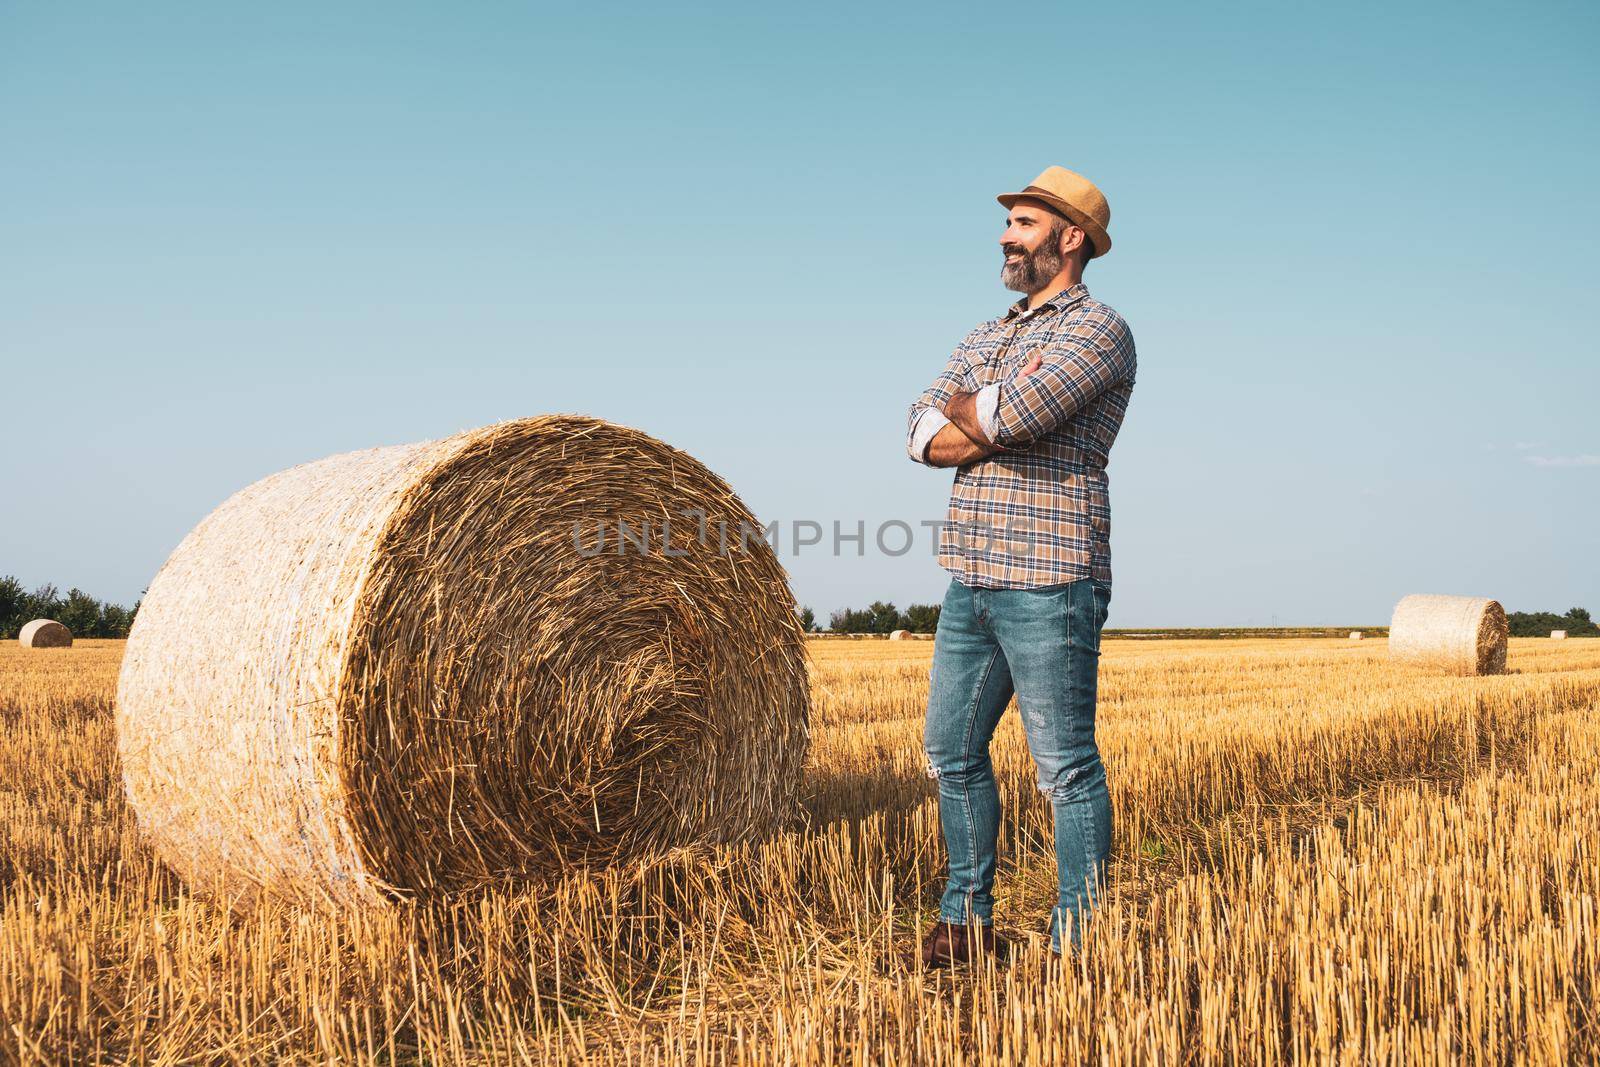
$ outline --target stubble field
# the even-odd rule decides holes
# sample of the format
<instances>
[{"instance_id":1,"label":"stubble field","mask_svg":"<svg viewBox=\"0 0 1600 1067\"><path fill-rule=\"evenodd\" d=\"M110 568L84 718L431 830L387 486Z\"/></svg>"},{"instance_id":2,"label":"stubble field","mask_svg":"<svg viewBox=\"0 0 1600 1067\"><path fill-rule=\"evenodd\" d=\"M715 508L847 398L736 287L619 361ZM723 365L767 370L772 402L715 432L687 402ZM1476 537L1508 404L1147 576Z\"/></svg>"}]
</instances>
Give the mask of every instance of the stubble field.
<instances>
[{"instance_id":1,"label":"stubble field","mask_svg":"<svg viewBox=\"0 0 1600 1067\"><path fill-rule=\"evenodd\" d=\"M993 749L1004 806L996 921L1023 948L1012 964L927 974L899 959L932 915L944 867L933 782L926 778L920 740L931 642L812 642L813 736L801 821L759 848L685 851L643 865L386 913L334 916L277 904L235 916L184 888L142 845L121 791L111 712L122 642L80 642L71 650L0 650L0 1062L741 1063L1054 1064L1084 1062L1567 1062L1600 1058L1600 948L1600 641L1514 640L1505 677L1439 678L1386 663L1383 640L1106 641L1098 728L1116 814L1111 889L1080 954L1055 976L1041 974L1042 922L1056 893L1049 819L1013 708Z\"/></svg>"}]
</instances>

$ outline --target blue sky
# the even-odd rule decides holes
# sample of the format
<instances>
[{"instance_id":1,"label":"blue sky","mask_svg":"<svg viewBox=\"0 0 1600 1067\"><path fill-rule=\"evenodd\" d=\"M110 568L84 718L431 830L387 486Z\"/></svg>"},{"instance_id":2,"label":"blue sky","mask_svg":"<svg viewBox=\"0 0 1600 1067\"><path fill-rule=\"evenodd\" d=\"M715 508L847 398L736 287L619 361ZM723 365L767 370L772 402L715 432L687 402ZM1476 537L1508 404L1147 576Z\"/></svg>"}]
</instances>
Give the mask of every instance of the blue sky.
<instances>
[{"instance_id":1,"label":"blue sky","mask_svg":"<svg viewBox=\"0 0 1600 1067\"><path fill-rule=\"evenodd\" d=\"M992 199L1058 162L1097 180L1112 202L1115 249L1084 280L1129 320L1139 347L1139 380L1111 465L1115 589L1109 625L1381 623L1406 591L1498 596L1510 609L1600 608L1600 379L1591 260L1599 246L1600 9L1584 4L1057 6L999 17L974 5L580 6L359 4L73 5L0 2L0 571L131 603L187 529L230 493L275 470L339 451L429 438L504 418L573 410L636 426L691 452L729 480L764 521L915 522L942 516L951 473L914 466L902 452L906 409L969 328L1014 298L998 281L1003 210ZM780 547L799 599L820 613L873 600L936 601L947 583L924 537L907 556Z\"/></svg>"}]
</instances>

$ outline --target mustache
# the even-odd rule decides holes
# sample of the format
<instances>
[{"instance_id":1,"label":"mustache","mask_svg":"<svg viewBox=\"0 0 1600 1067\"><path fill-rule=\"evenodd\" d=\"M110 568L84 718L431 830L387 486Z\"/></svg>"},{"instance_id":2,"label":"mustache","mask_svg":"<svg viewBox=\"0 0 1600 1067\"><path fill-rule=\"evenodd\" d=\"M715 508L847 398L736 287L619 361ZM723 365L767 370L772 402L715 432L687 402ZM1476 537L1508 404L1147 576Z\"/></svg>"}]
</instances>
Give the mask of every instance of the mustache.
<instances>
[{"instance_id":1,"label":"mustache","mask_svg":"<svg viewBox=\"0 0 1600 1067\"><path fill-rule=\"evenodd\" d=\"M1002 252L1003 256L1017 254L1026 256L1029 254L1023 246L1019 245L1002 245Z\"/></svg>"}]
</instances>

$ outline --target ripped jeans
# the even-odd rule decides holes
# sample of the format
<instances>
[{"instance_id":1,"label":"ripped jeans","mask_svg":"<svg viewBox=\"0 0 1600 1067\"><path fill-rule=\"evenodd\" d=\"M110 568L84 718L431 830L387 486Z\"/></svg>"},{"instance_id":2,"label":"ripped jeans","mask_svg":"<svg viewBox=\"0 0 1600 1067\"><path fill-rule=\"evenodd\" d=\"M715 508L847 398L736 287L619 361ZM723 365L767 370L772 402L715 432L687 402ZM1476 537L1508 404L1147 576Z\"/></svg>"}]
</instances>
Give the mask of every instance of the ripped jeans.
<instances>
[{"instance_id":1,"label":"ripped jeans","mask_svg":"<svg viewBox=\"0 0 1600 1067\"><path fill-rule=\"evenodd\" d=\"M1071 944L1080 944L1083 922L1099 893L1110 842L1112 814L1105 776L1094 735L1100 634L1106 618L1111 588L1098 580L1089 578L1033 589L983 589L951 581L938 622L924 739L930 775L938 779L940 820L949 858L948 880L940 903L940 918L951 923L991 923L1000 801L989 752L992 735L1012 695L1016 695L1040 789L1052 806L1059 892L1048 926L1052 946L1060 951L1063 928L1070 929Z\"/></svg>"}]
</instances>

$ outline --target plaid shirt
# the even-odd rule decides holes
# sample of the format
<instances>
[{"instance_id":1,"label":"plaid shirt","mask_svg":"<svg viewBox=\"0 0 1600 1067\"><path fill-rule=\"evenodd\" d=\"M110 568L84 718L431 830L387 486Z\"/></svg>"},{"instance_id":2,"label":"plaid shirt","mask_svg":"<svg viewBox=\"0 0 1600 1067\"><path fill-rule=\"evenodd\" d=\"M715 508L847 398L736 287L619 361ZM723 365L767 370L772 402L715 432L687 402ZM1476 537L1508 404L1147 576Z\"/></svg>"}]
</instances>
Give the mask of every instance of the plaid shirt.
<instances>
[{"instance_id":1,"label":"plaid shirt","mask_svg":"<svg viewBox=\"0 0 1600 1067\"><path fill-rule=\"evenodd\" d=\"M954 392L979 391L979 407L993 442L1004 450L957 469L939 549L939 563L965 584L991 588L1028 588L1092 577L1110 584L1110 512L1106 466L1134 385L1136 362L1134 341L1126 323L1113 309L1092 299L1081 283L1059 292L1030 312L1021 299L1001 317L978 325L957 347L945 369L909 409L908 448L917 461L936 426L946 422L941 409ZM1035 352L1042 357L1042 367L1018 383L1017 372Z\"/></svg>"}]
</instances>

